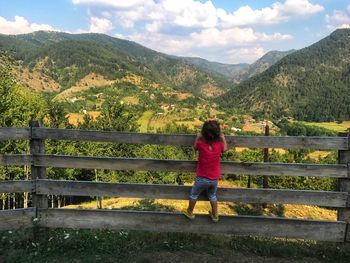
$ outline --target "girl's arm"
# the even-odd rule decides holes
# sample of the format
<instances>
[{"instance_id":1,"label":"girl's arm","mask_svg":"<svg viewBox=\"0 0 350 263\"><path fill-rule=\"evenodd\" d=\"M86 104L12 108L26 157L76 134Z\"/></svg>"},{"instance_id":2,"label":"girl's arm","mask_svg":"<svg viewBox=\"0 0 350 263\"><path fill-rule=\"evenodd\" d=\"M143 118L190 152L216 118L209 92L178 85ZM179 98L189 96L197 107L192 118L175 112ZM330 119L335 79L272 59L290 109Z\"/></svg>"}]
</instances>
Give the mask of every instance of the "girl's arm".
<instances>
[{"instance_id":1,"label":"girl's arm","mask_svg":"<svg viewBox=\"0 0 350 263\"><path fill-rule=\"evenodd\" d=\"M223 142L224 148L223 150L226 151L228 148L227 142L223 133L221 133L220 136L221 141Z\"/></svg>"}]
</instances>

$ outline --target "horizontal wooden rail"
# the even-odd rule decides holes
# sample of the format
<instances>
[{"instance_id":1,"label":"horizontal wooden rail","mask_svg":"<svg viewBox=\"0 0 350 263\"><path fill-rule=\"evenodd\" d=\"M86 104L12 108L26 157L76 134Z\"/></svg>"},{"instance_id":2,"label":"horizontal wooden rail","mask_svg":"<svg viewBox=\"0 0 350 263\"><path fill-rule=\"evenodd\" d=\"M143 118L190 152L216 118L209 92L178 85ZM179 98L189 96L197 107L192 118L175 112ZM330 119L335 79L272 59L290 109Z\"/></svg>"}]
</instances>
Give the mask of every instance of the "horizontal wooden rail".
<instances>
[{"instance_id":1,"label":"horizontal wooden rail","mask_svg":"<svg viewBox=\"0 0 350 263\"><path fill-rule=\"evenodd\" d=\"M36 181L36 194L43 194L64 195L75 196L96 196L144 198L166 199L187 200L192 186L161 185L157 184L112 183L76 181L56 180L43 180L41 179ZM217 193L219 201L250 203L294 204L298 204L313 205L329 207L346 207L348 195L346 192L334 192L320 191L261 189L233 188L223 188L219 187ZM200 200L207 200L206 197L200 197Z\"/></svg>"},{"instance_id":2,"label":"horizontal wooden rail","mask_svg":"<svg viewBox=\"0 0 350 263\"><path fill-rule=\"evenodd\" d=\"M96 169L119 170L159 171L170 172L195 172L195 169L197 161L173 160L147 159L116 158L102 157L86 157L51 155L35 155L32 160L36 166L49 167L74 168ZM221 162L221 170L222 174L262 175L275 176L312 176L323 177L348 178L348 165L305 164L270 163L248 163L226 162Z\"/></svg>"},{"instance_id":3,"label":"horizontal wooden rail","mask_svg":"<svg viewBox=\"0 0 350 263\"><path fill-rule=\"evenodd\" d=\"M25 208L27 209L6 210L0 210L0 230L7 230L23 228L32 227L33 225L33 218L35 218L36 212L36 208Z\"/></svg>"},{"instance_id":4,"label":"horizontal wooden rail","mask_svg":"<svg viewBox=\"0 0 350 263\"><path fill-rule=\"evenodd\" d=\"M37 128L33 128L32 133L32 137L36 139L48 139L65 140L88 141L109 142L133 144L154 144L167 145L188 146L192 146L195 139L195 135L180 135L160 134L138 133L133 133L108 131L65 129ZM226 137L229 147L265 148L282 148L286 149L291 148L303 148L325 150L343 150L348 149L348 138L344 137L303 137L281 136L228 136Z\"/></svg>"},{"instance_id":5,"label":"horizontal wooden rail","mask_svg":"<svg viewBox=\"0 0 350 263\"><path fill-rule=\"evenodd\" d=\"M5 127L7 128L0 128L0 141L9 140L25 140L30 138L30 128L9 128Z\"/></svg>"},{"instance_id":6,"label":"horizontal wooden rail","mask_svg":"<svg viewBox=\"0 0 350 263\"><path fill-rule=\"evenodd\" d=\"M0 154L0 165L9 166L15 166L30 165L32 162L32 156L30 155L20 154L6 155Z\"/></svg>"},{"instance_id":7,"label":"horizontal wooden rail","mask_svg":"<svg viewBox=\"0 0 350 263\"><path fill-rule=\"evenodd\" d=\"M43 227L56 228L79 228L140 230L162 232L189 232L198 233L221 234L246 235L295 238L324 241L343 242L346 229L346 223L344 222L277 218L242 216L221 216L219 224L213 224L208 215L196 215L195 221L190 221L181 214L174 213L154 212L118 211L99 210L67 209L39 209L40 220L38 224Z\"/></svg>"},{"instance_id":8,"label":"horizontal wooden rail","mask_svg":"<svg viewBox=\"0 0 350 263\"><path fill-rule=\"evenodd\" d=\"M0 181L0 193L17 193L30 192L34 192L35 190L35 181L31 180L19 180L17 181Z\"/></svg>"}]
</instances>

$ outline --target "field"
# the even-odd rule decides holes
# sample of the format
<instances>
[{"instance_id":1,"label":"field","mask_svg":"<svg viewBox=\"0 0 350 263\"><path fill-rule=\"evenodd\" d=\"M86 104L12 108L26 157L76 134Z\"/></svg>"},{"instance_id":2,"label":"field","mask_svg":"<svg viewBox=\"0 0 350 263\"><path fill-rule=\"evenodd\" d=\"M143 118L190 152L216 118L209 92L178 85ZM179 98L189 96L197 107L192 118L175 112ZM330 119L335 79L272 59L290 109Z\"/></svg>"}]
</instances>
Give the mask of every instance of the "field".
<instances>
[{"instance_id":1,"label":"field","mask_svg":"<svg viewBox=\"0 0 350 263\"><path fill-rule=\"evenodd\" d=\"M293 218L315 219L328 220L336 220L337 216L336 210L328 209L315 206L284 204L286 205L269 205L265 208L258 204L247 204L227 202L219 202L218 207L220 215L251 215L274 216ZM102 207L106 209L110 209L158 211L180 212L187 207L187 201L183 200L144 199L138 198L107 198L102 201ZM194 212L198 214L207 214L210 209L210 205L209 202L203 201L198 201ZM80 205L69 205L64 208L70 209L92 209L96 208L96 201L92 201L79 204ZM234 182L221 180L218 186L225 187L243 187Z\"/></svg>"},{"instance_id":2,"label":"field","mask_svg":"<svg viewBox=\"0 0 350 263\"><path fill-rule=\"evenodd\" d=\"M350 120L346 121L344 121L340 123L336 122L301 122L307 125L312 125L324 128L331 130L335 132L344 132L348 129L350 129Z\"/></svg>"}]
</instances>

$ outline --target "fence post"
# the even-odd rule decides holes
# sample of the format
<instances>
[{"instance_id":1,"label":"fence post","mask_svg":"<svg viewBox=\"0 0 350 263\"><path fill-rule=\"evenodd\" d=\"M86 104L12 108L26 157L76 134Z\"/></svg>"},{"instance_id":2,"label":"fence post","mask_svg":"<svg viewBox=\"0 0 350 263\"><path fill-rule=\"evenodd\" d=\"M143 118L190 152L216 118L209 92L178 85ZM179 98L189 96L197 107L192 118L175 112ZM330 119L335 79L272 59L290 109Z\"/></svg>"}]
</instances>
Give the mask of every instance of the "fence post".
<instances>
[{"instance_id":1,"label":"fence post","mask_svg":"<svg viewBox=\"0 0 350 263\"><path fill-rule=\"evenodd\" d=\"M350 172L350 131L349 131L345 133L339 133L338 137L339 136L348 138L348 149L346 150L339 150L338 153L338 163L341 164L347 164L348 168L348 178L344 179L339 179L339 190L342 192L348 192L348 195L347 208L339 208L338 211L338 215L337 217L338 221L343 221L348 223L347 227L346 229L347 233L345 233L345 241L350 242L350 231L349 227L350 221Z\"/></svg>"},{"instance_id":2,"label":"fence post","mask_svg":"<svg viewBox=\"0 0 350 263\"><path fill-rule=\"evenodd\" d=\"M44 154L45 152L45 145L44 140L40 139L33 139L32 133L33 135L32 129L35 127L41 127L43 126L41 121L31 121L29 125L31 130L30 137L30 154L33 156L40 154ZM33 193L32 198L32 206L38 208L48 208L48 199L46 195L39 195L35 193ZM41 179L46 179L46 167L42 167L36 166L33 163L31 166L31 178L32 180ZM35 217L38 217L37 213Z\"/></svg>"}]
</instances>

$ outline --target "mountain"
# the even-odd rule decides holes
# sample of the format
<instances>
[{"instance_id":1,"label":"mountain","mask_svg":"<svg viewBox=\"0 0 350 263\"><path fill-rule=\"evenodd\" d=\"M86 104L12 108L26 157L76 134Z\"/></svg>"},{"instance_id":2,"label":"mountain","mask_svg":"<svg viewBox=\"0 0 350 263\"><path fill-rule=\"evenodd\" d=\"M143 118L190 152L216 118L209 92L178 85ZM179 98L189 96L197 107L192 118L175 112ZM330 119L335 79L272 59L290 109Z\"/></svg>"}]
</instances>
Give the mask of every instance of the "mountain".
<instances>
[{"instance_id":1,"label":"mountain","mask_svg":"<svg viewBox=\"0 0 350 263\"><path fill-rule=\"evenodd\" d=\"M0 51L10 52L23 67L21 70L26 74L26 78L30 79L32 73L40 73L41 82L51 83L57 90L63 90L71 87L88 75L94 73L99 74L109 80L116 80L129 75L140 76L148 81L173 88L177 90L190 92L198 96L216 96L228 90L232 86L232 81L214 72L204 71L182 59L173 57L144 47L134 42L120 39L101 34L71 34L60 32L39 31L30 34L16 35L6 35L0 34Z\"/></svg>"},{"instance_id":2,"label":"mountain","mask_svg":"<svg viewBox=\"0 0 350 263\"><path fill-rule=\"evenodd\" d=\"M246 63L234 64L225 64L216 62L212 62L198 57L184 57L182 58L191 64L192 64L199 67L200 68L209 72L215 72L219 74L221 74L229 78L236 79L238 75L239 76L242 71L246 70L249 66L250 65Z\"/></svg>"},{"instance_id":3,"label":"mountain","mask_svg":"<svg viewBox=\"0 0 350 263\"><path fill-rule=\"evenodd\" d=\"M211 72L215 72L231 79L236 83L238 83L249 78L253 76L261 73L277 62L284 57L294 52L296 50L291 50L287 51L271 51L267 53L262 57L252 64L245 63L235 64L225 64L216 62L212 62L201 58L193 57L184 57L183 59L192 64L206 71Z\"/></svg>"},{"instance_id":4,"label":"mountain","mask_svg":"<svg viewBox=\"0 0 350 263\"><path fill-rule=\"evenodd\" d=\"M251 112L258 116L266 116L270 118L278 118L284 116L291 116L300 120L319 121L342 120L350 118L350 29L338 29L327 37L310 46L294 52L283 58L264 72L249 79L236 86L231 90L217 99L218 103L225 107L232 107L232 105L245 111Z\"/></svg>"},{"instance_id":5,"label":"mountain","mask_svg":"<svg viewBox=\"0 0 350 263\"><path fill-rule=\"evenodd\" d=\"M247 67L240 70L238 75L236 77L237 80L242 81L247 79L255 75L262 73L274 64L280 60L284 57L296 51L294 50L291 50L287 51L272 51L268 52L263 56L255 62Z\"/></svg>"}]
</instances>

